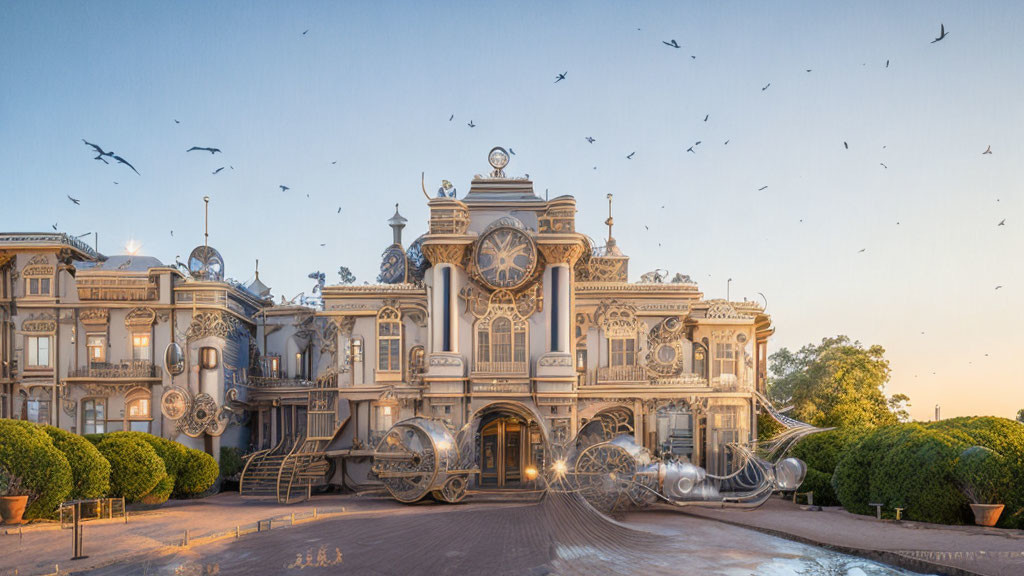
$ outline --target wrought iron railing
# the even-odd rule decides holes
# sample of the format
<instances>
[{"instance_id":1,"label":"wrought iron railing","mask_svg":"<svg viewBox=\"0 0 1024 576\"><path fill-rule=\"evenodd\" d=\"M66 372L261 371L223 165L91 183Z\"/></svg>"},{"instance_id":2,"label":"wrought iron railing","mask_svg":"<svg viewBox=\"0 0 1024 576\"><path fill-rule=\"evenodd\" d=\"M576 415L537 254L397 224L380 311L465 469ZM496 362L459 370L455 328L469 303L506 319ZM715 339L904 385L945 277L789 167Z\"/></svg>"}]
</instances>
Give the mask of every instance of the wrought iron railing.
<instances>
[{"instance_id":1,"label":"wrought iron railing","mask_svg":"<svg viewBox=\"0 0 1024 576\"><path fill-rule=\"evenodd\" d=\"M76 368L70 371L69 377L86 378L154 378L159 377L159 367L148 360L131 360L118 363L91 363L87 366Z\"/></svg>"},{"instance_id":2,"label":"wrought iron railing","mask_svg":"<svg viewBox=\"0 0 1024 576\"><path fill-rule=\"evenodd\" d=\"M613 366L601 367L597 369L597 383L640 382L648 382L650 378L645 368L640 365L624 365L620 366Z\"/></svg>"},{"instance_id":3,"label":"wrought iron railing","mask_svg":"<svg viewBox=\"0 0 1024 576\"><path fill-rule=\"evenodd\" d=\"M310 388L314 386L314 382L308 379L264 377L250 376L248 385L253 388Z\"/></svg>"},{"instance_id":4,"label":"wrought iron railing","mask_svg":"<svg viewBox=\"0 0 1024 576\"><path fill-rule=\"evenodd\" d=\"M477 374L492 374L515 375L529 375L529 363L524 361L475 361L473 368L473 372Z\"/></svg>"}]
</instances>

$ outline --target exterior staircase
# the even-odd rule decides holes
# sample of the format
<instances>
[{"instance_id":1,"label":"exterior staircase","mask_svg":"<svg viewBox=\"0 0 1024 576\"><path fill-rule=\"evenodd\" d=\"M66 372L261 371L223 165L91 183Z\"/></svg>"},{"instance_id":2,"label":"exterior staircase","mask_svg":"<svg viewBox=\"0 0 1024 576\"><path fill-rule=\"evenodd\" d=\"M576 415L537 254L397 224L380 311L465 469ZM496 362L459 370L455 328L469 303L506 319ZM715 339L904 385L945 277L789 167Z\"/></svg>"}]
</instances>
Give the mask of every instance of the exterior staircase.
<instances>
[{"instance_id":1,"label":"exterior staircase","mask_svg":"<svg viewBox=\"0 0 1024 576\"><path fill-rule=\"evenodd\" d=\"M240 492L243 497L275 497L279 503L286 504L298 502L308 498L312 487L326 483L330 464L324 453L325 448L348 420L338 421L337 414L337 391L338 373L332 372L318 378L310 392L308 401L306 435L291 439L283 439L276 447L255 452L248 457L240 479Z\"/></svg>"}]
</instances>

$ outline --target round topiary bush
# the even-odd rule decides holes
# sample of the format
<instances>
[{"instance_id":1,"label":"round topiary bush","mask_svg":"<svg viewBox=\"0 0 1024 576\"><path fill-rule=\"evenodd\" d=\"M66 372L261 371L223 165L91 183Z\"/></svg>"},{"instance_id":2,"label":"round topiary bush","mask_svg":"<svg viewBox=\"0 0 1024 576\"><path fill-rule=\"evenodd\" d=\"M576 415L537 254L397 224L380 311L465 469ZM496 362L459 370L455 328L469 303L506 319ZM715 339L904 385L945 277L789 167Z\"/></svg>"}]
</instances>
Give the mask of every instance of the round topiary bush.
<instances>
[{"instance_id":1,"label":"round topiary bush","mask_svg":"<svg viewBox=\"0 0 1024 576\"><path fill-rule=\"evenodd\" d=\"M110 482L110 495L116 497L124 497L127 502L135 502L151 492L161 480L167 476L163 461L149 443L133 435L116 435L112 434L102 440L97 447L111 465Z\"/></svg>"},{"instance_id":2,"label":"round topiary bush","mask_svg":"<svg viewBox=\"0 0 1024 576\"><path fill-rule=\"evenodd\" d=\"M903 426L920 426L915 424L888 426L869 430L864 436L849 445L840 456L834 473L833 484L837 498L841 504L847 511L858 514L874 514L874 509L869 503L879 501L871 497L871 473L873 468L882 458L889 451L899 442Z\"/></svg>"},{"instance_id":3,"label":"round topiary bush","mask_svg":"<svg viewBox=\"0 0 1024 576\"><path fill-rule=\"evenodd\" d=\"M119 431L106 435L110 437L134 437L147 443L153 448L163 461L167 475L176 481L185 462L187 448L180 443L147 433L135 431Z\"/></svg>"},{"instance_id":4,"label":"round topiary bush","mask_svg":"<svg viewBox=\"0 0 1024 576\"><path fill-rule=\"evenodd\" d=\"M55 447L50 437L38 425L16 420L0 419L0 465L11 475L20 479L22 488L30 492L28 505L24 517L28 519L54 516L60 503L66 500L72 489L72 474L71 467L63 453Z\"/></svg>"},{"instance_id":5,"label":"round topiary bush","mask_svg":"<svg viewBox=\"0 0 1024 576\"><path fill-rule=\"evenodd\" d=\"M174 498L188 498L204 493L212 487L218 477L219 469L216 461L212 456L201 451L185 447L186 456L177 478L173 494Z\"/></svg>"},{"instance_id":6,"label":"round topiary bush","mask_svg":"<svg viewBox=\"0 0 1024 576\"><path fill-rule=\"evenodd\" d=\"M139 501L144 504L157 506L165 503L169 498L174 488L175 478L169 475L165 475L148 494L144 495Z\"/></svg>"},{"instance_id":7,"label":"round topiary bush","mask_svg":"<svg viewBox=\"0 0 1024 576\"><path fill-rule=\"evenodd\" d=\"M903 426L897 444L881 456L870 470L870 495L873 501L884 502L889 506L905 508L903 516L909 520L946 524L957 524L964 523L968 509L965 497L955 484L953 476L954 463L961 449L955 440L939 431L919 426Z\"/></svg>"},{"instance_id":8,"label":"round topiary bush","mask_svg":"<svg viewBox=\"0 0 1024 576\"><path fill-rule=\"evenodd\" d=\"M50 437L55 447L63 453L70 465L72 476L72 490L67 498L72 500L100 498L106 495L109 489L110 464L93 444L80 436L53 426L45 426L41 428Z\"/></svg>"},{"instance_id":9,"label":"round topiary bush","mask_svg":"<svg viewBox=\"0 0 1024 576\"><path fill-rule=\"evenodd\" d=\"M957 484L971 503L976 504L1002 504L1011 486L1012 478L1007 460L999 453L989 448L982 446L972 446L962 452L956 462L954 472Z\"/></svg>"}]
</instances>

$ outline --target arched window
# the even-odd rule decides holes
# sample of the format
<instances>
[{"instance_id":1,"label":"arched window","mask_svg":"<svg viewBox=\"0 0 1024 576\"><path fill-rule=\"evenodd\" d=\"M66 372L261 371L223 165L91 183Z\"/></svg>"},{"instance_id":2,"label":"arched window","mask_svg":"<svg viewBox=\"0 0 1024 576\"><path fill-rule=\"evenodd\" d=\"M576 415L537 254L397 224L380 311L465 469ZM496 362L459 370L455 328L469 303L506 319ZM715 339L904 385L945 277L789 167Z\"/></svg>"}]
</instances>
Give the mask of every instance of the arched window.
<instances>
[{"instance_id":1,"label":"arched window","mask_svg":"<svg viewBox=\"0 0 1024 576\"><path fill-rule=\"evenodd\" d=\"M506 316L498 316L479 322L477 326L477 356L476 371L492 373L519 373L526 369L527 356L526 331L526 321L512 319Z\"/></svg>"},{"instance_id":2,"label":"arched window","mask_svg":"<svg viewBox=\"0 0 1024 576\"><path fill-rule=\"evenodd\" d=\"M401 347L401 330L400 313L395 308L385 307L378 313L377 320L378 354L378 372L400 372L402 356Z\"/></svg>"},{"instance_id":3,"label":"arched window","mask_svg":"<svg viewBox=\"0 0 1024 576\"><path fill-rule=\"evenodd\" d=\"M126 396L125 407L126 429L135 431L150 432L151 412L151 395L149 391L141 388L132 391Z\"/></svg>"}]
</instances>

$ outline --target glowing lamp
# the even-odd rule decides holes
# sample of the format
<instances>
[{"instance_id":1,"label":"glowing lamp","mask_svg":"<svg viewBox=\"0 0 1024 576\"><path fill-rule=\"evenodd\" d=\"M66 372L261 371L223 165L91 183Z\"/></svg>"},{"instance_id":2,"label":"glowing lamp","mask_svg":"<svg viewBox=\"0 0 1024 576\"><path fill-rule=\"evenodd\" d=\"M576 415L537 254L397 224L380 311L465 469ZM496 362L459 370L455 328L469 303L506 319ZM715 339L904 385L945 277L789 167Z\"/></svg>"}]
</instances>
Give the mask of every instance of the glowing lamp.
<instances>
[{"instance_id":1,"label":"glowing lamp","mask_svg":"<svg viewBox=\"0 0 1024 576\"><path fill-rule=\"evenodd\" d=\"M552 465L552 469L555 474L556 478L564 477L567 472L567 466L565 460L556 460Z\"/></svg>"},{"instance_id":2,"label":"glowing lamp","mask_svg":"<svg viewBox=\"0 0 1024 576\"><path fill-rule=\"evenodd\" d=\"M538 470L533 466L528 466L525 470L525 475L528 481L529 480L531 481L537 478Z\"/></svg>"}]
</instances>

